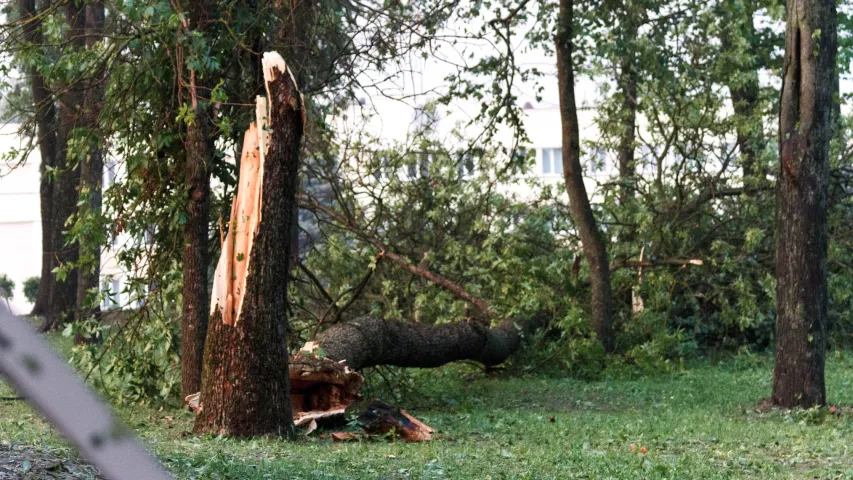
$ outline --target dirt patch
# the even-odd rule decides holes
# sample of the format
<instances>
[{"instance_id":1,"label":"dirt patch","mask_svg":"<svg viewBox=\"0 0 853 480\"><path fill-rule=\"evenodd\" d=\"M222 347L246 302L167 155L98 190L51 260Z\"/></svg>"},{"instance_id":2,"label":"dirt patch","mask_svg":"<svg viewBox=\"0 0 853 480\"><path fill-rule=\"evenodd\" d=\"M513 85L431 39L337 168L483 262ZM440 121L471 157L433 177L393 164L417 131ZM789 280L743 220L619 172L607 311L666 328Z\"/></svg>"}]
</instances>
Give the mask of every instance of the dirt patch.
<instances>
[{"instance_id":1,"label":"dirt patch","mask_svg":"<svg viewBox=\"0 0 853 480\"><path fill-rule=\"evenodd\" d=\"M77 458L67 449L37 448L13 444L0 444L0 480L19 479L23 480L48 479L59 479L66 480L75 479L100 480L104 479L96 468Z\"/></svg>"}]
</instances>

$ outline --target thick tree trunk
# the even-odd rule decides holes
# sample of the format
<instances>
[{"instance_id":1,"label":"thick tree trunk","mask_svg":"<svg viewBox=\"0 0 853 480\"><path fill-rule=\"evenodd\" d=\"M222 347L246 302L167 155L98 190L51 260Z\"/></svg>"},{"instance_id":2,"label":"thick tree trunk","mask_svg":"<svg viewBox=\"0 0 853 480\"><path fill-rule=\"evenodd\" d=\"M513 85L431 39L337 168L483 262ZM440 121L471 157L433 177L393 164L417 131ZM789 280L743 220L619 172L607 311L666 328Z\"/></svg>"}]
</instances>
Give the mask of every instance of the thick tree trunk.
<instances>
[{"instance_id":1,"label":"thick tree trunk","mask_svg":"<svg viewBox=\"0 0 853 480\"><path fill-rule=\"evenodd\" d=\"M80 194L87 197L87 207L91 214L99 215L102 205L102 182L103 168L102 146L96 130L103 100L104 89L102 79L97 76L87 80L82 115L82 126L87 129L89 152L80 163ZM78 279L75 318L79 320L97 314L100 308L96 293L99 287L101 246L92 238L85 238L80 247L80 257L82 265L78 271ZM104 3L98 1L86 4L86 34L85 43L88 50L94 47L102 40L105 17Z\"/></svg>"},{"instance_id":2,"label":"thick tree trunk","mask_svg":"<svg viewBox=\"0 0 853 480\"><path fill-rule=\"evenodd\" d=\"M206 92L206 81L201 75L190 71L190 96L195 115L193 122L188 126L186 136L186 159L185 180L189 190L187 210L187 222L184 227L183 275L181 337L181 391L184 396L200 391L204 347L207 333L209 305L208 284L209 250L210 170L214 147L210 137L211 128L210 120L198 92ZM207 0L193 0L190 7L190 25L196 32L204 32L207 28L210 4Z\"/></svg>"},{"instance_id":3,"label":"thick tree trunk","mask_svg":"<svg viewBox=\"0 0 853 480\"><path fill-rule=\"evenodd\" d=\"M58 178L54 180L51 219L51 245L56 266L63 266L77 263L79 256L79 248L77 242L67 242L65 236L66 222L76 211L80 173L72 152L68 148L69 142L76 133L83 103L84 89L79 79L72 79L71 84L64 86L64 93L60 98L57 157ZM50 291L45 319L40 329L44 331L56 329L66 322L73 320L77 302L77 292L78 274L75 268L62 280L57 279ZM81 49L85 46L85 6L71 2L66 5L65 12L68 27L64 37L70 46Z\"/></svg>"},{"instance_id":4,"label":"thick tree trunk","mask_svg":"<svg viewBox=\"0 0 853 480\"><path fill-rule=\"evenodd\" d=\"M435 325L385 320L369 316L362 317L346 323L335 325L322 332L311 346L322 348L330 360L345 361L348 366L357 370L372 366L387 365L403 367L434 368L453 361L468 360L479 362L488 367L501 364L519 349L523 337L546 325L547 317L541 314L522 321L506 320L497 327L489 328L475 321L470 321L441 325Z\"/></svg>"},{"instance_id":5,"label":"thick tree trunk","mask_svg":"<svg viewBox=\"0 0 853 480\"><path fill-rule=\"evenodd\" d=\"M574 90L574 78L572 52L573 48L572 40L573 0L561 0L560 5L556 45L562 133L564 176L570 202L570 211L581 240L584 254L590 266L590 279L592 294L592 327L607 352L612 351L614 344L612 325L612 298L606 242L596 223L583 180L583 173L580 161L579 131Z\"/></svg>"},{"instance_id":6,"label":"thick tree trunk","mask_svg":"<svg viewBox=\"0 0 853 480\"><path fill-rule=\"evenodd\" d=\"M299 158L304 125L302 98L284 62L278 54L268 53L264 55L264 74L270 106L268 125L263 122L267 104L259 97L259 127L251 128L245 137L238 193L232 208L232 220L215 275L211 319L205 348L201 396L202 410L197 417L194 430L198 433L211 431L238 436L274 434L291 438L294 434L288 375L282 375L282 367L287 372L287 286L289 281L291 224L297 195Z\"/></svg>"},{"instance_id":7,"label":"thick tree trunk","mask_svg":"<svg viewBox=\"0 0 853 480\"><path fill-rule=\"evenodd\" d=\"M40 157L40 205L42 236L42 262L38 296L36 300L31 315L46 315L51 290L55 284L52 240L52 211L53 185L47 173L49 167L55 167L57 154L56 115L51 92L46 85L45 79L33 65L28 69L29 79L33 102L36 128ZM42 45L41 19L36 17L35 0L19 0L19 7L23 29L24 41L30 45Z\"/></svg>"},{"instance_id":8,"label":"thick tree trunk","mask_svg":"<svg viewBox=\"0 0 853 480\"><path fill-rule=\"evenodd\" d=\"M786 51L784 63L779 130L780 140L780 171L777 183L776 269L777 281L777 340L772 398L774 404L784 407L809 407L826 404L824 372L827 322L827 200L829 161L829 142L832 134L833 84L837 44L835 0L789 0L787 7Z\"/></svg>"}]
</instances>

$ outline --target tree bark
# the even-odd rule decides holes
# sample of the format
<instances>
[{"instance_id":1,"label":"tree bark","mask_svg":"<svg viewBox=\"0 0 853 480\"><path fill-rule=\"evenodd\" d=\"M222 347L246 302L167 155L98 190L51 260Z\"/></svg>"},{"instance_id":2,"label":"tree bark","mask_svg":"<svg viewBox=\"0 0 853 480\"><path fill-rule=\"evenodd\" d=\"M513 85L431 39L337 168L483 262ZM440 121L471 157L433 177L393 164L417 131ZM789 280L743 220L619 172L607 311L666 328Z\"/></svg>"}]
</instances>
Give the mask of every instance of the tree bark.
<instances>
[{"instance_id":1,"label":"tree bark","mask_svg":"<svg viewBox=\"0 0 853 480\"><path fill-rule=\"evenodd\" d=\"M196 420L194 431L198 433L211 431L238 436L250 436L270 434L292 438L294 434L288 375L282 375L282 367L287 371L287 289L290 268L291 226L297 193L299 160L304 124L304 105L294 80L280 56L274 53L266 53L263 60L265 81L270 105L268 126L263 121L267 105L259 98L259 124L253 141L250 129L244 142L239 189L232 212L232 221L215 276L210 327L205 345L201 397L202 410Z\"/></svg>"},{"instance_id":2,"label":"tree bark","mask_svg":"<svg viewBox=\"0 0 853 480\"><path fill-rule=\"evenodd\" d=\"M76 133L83 103L84 89L79 79L72 79L70 84L63 86L65 92L60 98L57 156L57 168L59 173L54 182L53 189L51 219L51 245L56 267L76 264L79 257L79 245L75 242L68 242L65 237L65 224L77 209L79 179L80 172L72 152L68 148L69 141ZM46 315L40 330L45 331L56 329L73 318L76 309L78 274L75 268L62 280L57 279L50 291ZM81 50L85 45L85 5L69 2L64 9L68 27L65 33L65 40L71 47Z\"/></svg>"},{"instance_id":3,"label":"tree bark","mask_svg":"<svg viewBox=\"0 0 853 480\"><path fill-rule=\"evenodd\" d=\"M187 207L187 220L184 230L181 342L181 392L184 397L199 391L201 387L203 352L207 334L209 305L208 284L209 250L210 170L214 147L211 137L210 119L197 92L206 90L206 80L198 72L190 71L190 95L195 119L188 125L186 135L186 160L185 179L189 192ZM207 28L210 2L206 0L194 0L190 5L190 25L195 31L203 33Z\"/></svg>"},{"instance_id":4,"label":"tree bark","mask_svg":"<svg viewBox=\"0 0 853 480\"><path fill-rule=\"evenodd\" d=\"M735 116L738 121L736 128L736 140L741 156L743 175L746 179L762 173L756 168L757 153L761 140L761 118L756 118L759 99L759 83L758 68L747 60L747 64L740 63L731 66L728 85ZM736 35L745 38L750 46L746 56L749 60L754 57L752 49L756 35L752 10L748 8L742 13L744 9L727 2L723 4L728 25L723 25L721 31L721 42L723 50L729 52L737 48ZM735 52L731 55L739 59L744 56Z\"/></svg>"},{"instance_id":5,"label":"tree bark","mask_svg":"<svg viewBox=\"0 0 853 480\"><path fill-rule=\"evenodd\" d=\"M89 152L80 163L80 185L81 195L87 199L87 207L91 214L99 215L102 205L102 179L104 166L100 138L96 131L104 93L102 79L96 76L86 80L85 96L83 101L82 126L87 129ZM98 292L100 279L100 265L101 245L93 238L87 238L80 244L80 258L82 264L78 271L78 279L75 318L79 320L96 314L100 309L100 304L93 292ZM88 50L94 47L103 39L105 15L104 3L98 1L87 4L85 13L86 31L85 43Z\"/></svg>"},{"instance_id":6,"label":"tree bark","mask_svg":"<svg viewBox=\"0 0 853 480\"><path fill-rule=\"evenodd\" d=\"M546 325L547 317L541 313L529 319L516 321L507 320L492 329L474 321L469 321L440 325L385 320L369 316L364 316L349 322L332 326L318 336L315 344L324 350L328 358L338 361L346 361L347 365L356 370L379 365L387 365L403 367L434 368L453 361L468 360L477 361L488 367L502 364L519 348L523 337Z\"/></svg>"},{"instance_id":7,"label":"tree bark","mask_svg":"<svg viewBox=\"0 0 853 480\"><path fill-rule=\"evenodd\" d=\"M784 63L779 127L780 143L780 171L777 183L776 254L777 340L772 397L773 404L788 408L797 406L806 408L826 403L824 374L827 319L827 200L829 161L829 142L832 134L833 84L837 44L836 31L836 9L834 0L789 0L787 6L786 50Z\"/></svg>"},{"instance_id":8,"label":"tree bark","mask_svg":"<svg viewBox=\"0 0 853 480\"><path fill-rule=\"evenodd\" d=\"M592 327L607 352L613 351L614 343L612 325L612 297L609 265L605 240L597 226L584 184L580 158L579 130L574 90L573 53L573 0L560 0L558 27L556 39L557 64L560 102L563 152L564 176L570 202L570 211L580 237L584 254L590 266L590 276L592 295Z\"/></svg>"},{"instance_id":9,"label":"tree bark","mask_svg":"<svg viewBox=\"0 0 853 480\"><path fill-rule=\"evenodd\" d=\"M47 173L49 167L55 167L57 154L56 113L51 92L47 86L44 78L34 64L28 69L29 79L33 102L36 128L40 158L40 186L39 190L42 236L42 264L38 295L31 314L41 316L46 314L51 291L55 284L52 240L52 211L53 185ZM23 31L23 39L29 45L42 45L41 17L36 17L35 0L19 0L19 7Z\"/></svg>"},{"instance_id":10,"label":"tree bark","mask_svg":"<svg viewBox=\"0 0 853 480\"><path fill-rule=\"evenodd\" d=\"M619 84L622 95L622 105L619 113L621 118L621 130L618 148L618 162L620 182L619 201L623 209L629 205L634 195L635 155L635 145L638 77L634 54L638 31L634 16L626 4L625 10L624 41L626 47L621 60Z\"/></svg>"}]
</instances>

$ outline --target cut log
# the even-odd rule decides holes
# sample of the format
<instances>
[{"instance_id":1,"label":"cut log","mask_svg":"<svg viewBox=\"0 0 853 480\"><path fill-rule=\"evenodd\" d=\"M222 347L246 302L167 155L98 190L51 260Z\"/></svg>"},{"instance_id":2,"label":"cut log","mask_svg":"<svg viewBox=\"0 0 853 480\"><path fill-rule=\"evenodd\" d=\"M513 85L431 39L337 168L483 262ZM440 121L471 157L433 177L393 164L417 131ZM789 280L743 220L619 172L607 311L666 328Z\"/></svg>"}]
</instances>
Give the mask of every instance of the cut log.
<instances>
[{"instance_id":1,"label":"cut log","mask_svg":"<svg viewBox=\"0 0 853 480\"><path fill-rule=\"evenodd\" d=\"M328 358L337 361L345 361L348 366L356 370L371 366L384 365L404 367L434 368L453 361L470 360L479 362L489 367L503 363L520 347L522 337L546 325L548 319L543 313L522 321L507 320L495 327L489 328L473 320L443 325L434 325L385 320L369 316L365 316L346 323L334 325L320 334L315 342L309 342L307 350L322 348Z\"/></svg>"},{"instance_id":2,"label":"cut log","mask_svg":"<svg viewBox=\"0 0 853 480\"><path fill-rule=\"evenodd\" d=\"M210 432L238 436L274 435L294 437L289 375L282 375L282 367L288 368L287 334L287 288L290 265L290 239L298 182L297 177L304 122L303 100L281 56L267 52L262 59L269 107L267 118L267 101L260 97L258 103L258 125L246 133L239 183L231 224L223 246L215 277L210 323L205 345L199 410L193 430L197 433Z\"/></svg>"}]
</instances>

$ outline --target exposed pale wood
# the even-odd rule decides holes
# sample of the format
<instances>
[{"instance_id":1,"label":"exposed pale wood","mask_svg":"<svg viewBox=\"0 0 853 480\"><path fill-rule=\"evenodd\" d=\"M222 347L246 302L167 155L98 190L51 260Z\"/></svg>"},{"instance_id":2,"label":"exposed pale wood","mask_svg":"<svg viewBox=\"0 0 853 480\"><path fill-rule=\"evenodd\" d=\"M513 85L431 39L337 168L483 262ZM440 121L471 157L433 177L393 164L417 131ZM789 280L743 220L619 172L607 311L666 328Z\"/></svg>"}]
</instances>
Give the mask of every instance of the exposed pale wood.
<instances>
[{"instance_id":1,"label":"exposed pale wood","mask_svg":"<svg viewBox=\"0 0 853 480\"><path fill-rule=\"evenodd\" d=\"M257 126L253 123L246 132L244 137L239 178L238 194L233 198L230 222L214 277L211 307L211 316L217 309L221 310L223 323L230 325L238 321L245 288L255 231L259 223L260 187L262 182L261 161L259 153L259 136Z\"/></svg>"}]
</instances>

